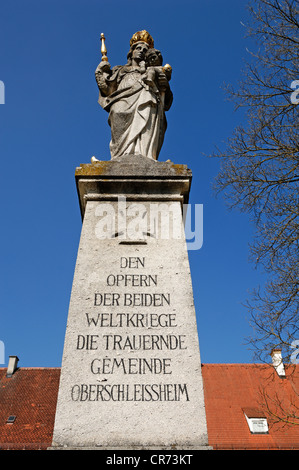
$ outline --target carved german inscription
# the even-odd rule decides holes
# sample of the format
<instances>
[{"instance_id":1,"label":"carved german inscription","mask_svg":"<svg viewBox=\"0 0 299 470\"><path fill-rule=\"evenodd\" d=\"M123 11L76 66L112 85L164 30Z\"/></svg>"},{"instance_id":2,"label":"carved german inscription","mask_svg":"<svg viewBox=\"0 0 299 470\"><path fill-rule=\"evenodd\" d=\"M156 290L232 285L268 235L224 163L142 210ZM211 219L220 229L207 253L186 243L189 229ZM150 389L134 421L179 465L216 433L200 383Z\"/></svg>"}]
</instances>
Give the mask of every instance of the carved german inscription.
<instances>
[{"instance_id":1,"label":"carved german inscription","mask_svg":"<svg viewBox=\"0 0 299 470\"><path fill-rule=\"evenodd\" d=\"M81 333L77 334L75 348L77 354L84 351L92 352L87 368L97 383L74 384L71 390L71 398L73 402L104 401L189 401L188 386L184 383L171 383L173 361L176 360L177 354L187 349L186 335L174 333L178 326L176 314L171 311L172 302L171 294L159 288L159 275L155 273L144 273L148 263L145 257L120 257L119 264L120 272L107 274L103 283L103 290L94 292L90 298L90 311L83 314L85 324L89 334ZM149 379L155 377L164 377L168 377L167 383ZM148 376L148 383L138 383L138 377ZM125 383L128 376L133 376L137 381ZM114 378L120 383L108 383Z\"/></svg>"}]
</instances>

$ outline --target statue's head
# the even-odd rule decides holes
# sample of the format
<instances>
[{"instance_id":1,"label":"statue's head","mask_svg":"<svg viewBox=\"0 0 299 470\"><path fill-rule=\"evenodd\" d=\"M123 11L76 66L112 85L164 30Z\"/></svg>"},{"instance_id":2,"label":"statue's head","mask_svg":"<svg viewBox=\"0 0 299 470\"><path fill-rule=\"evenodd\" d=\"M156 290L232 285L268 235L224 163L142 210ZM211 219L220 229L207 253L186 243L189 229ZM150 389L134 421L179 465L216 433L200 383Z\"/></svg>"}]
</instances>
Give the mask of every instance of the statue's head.
<instances>
[{"instance_id":1,"label":"statue's head","mask_svg":"<svg viewBox=\"0 0 299 470\"><path fill-rule=\"evenodd\" d=\"M145 54L149 48L153 48L154 44L154 41L152 37L147 31L143 30L144 31L139 31L135 33L132 37L130 41L130 50L127 55L128 64L130 64L135 55L137 59L142 60L144 60L145 56Z\"/></svg>"},{"instance_id":2,"label":"statue's head","mask_svg":"<svg viewBox=\"0 0 299 470\"><path fill-rule=\"evenodd\" d=\"M163 58L161 52L158 50L153 48L149 48L151 49L148 49L145 55L145 61L147 66L161 66L163 62Z\"/></svg>"}]
</instances>

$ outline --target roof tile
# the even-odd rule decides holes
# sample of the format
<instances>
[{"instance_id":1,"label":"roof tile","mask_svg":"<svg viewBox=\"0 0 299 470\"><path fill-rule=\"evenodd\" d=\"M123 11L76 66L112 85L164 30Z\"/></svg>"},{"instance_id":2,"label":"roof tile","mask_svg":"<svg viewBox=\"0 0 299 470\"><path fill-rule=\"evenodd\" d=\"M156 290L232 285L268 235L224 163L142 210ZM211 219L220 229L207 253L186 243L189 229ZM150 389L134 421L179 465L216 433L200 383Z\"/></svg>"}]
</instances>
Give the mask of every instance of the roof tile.
<instances>
[{"instance_id":1,"label":"roof tile","mask_svg":"<svg viewBox=\"0 0 299 470\"><path fill-rule=\"evenodd\" d=\"M299 366L286 368L286 379L279 378L271 366L260 364L204 364L202 368L209 443L215 449L299 449L299 426L290 424L298 416L299 402L297 390L299 391ZM60 368L21 368L16 371L11 378L6 378L6 369L0 369L0 449L45 449L51 445L60 375ZM244 413L253 417L266 416L268 420L269 434L251 434ZM275 418L283 411L289 411L289 423L281 422ZM7 424L7 418L13 414L17 417L13 424Z\"/></svg>"}]
</instances>

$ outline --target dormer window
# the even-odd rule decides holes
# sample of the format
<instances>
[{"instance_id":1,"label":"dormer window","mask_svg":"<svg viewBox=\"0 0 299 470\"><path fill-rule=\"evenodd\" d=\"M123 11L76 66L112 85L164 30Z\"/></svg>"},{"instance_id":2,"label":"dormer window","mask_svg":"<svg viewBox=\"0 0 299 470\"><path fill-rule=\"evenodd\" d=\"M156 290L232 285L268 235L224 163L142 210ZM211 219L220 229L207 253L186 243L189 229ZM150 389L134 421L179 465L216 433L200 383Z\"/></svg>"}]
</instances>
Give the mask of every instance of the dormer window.
<instances>
[{"instance_id":1,"label":"dormer window","mask_svg":"<svg viewBox=\"0 0 299 470\"><path fill-rule=\"evenodd\" d=\"M249 429L252 434L266 434L270 431L269 430L267 419L264 413L261 411L257 409L251 408L244 408L243 410Z\"/></svg>"},{"instance_id":2,"label":"dormer window","mask_svg":"<svg viewBox=\"0 0 299 470\"><path fill-rule=\"evenodd\" d=\"M16 416L14 415L10 415L7 419L6 423L9 424L13 424L15 422Z\"/></svg>"}]
</instances>

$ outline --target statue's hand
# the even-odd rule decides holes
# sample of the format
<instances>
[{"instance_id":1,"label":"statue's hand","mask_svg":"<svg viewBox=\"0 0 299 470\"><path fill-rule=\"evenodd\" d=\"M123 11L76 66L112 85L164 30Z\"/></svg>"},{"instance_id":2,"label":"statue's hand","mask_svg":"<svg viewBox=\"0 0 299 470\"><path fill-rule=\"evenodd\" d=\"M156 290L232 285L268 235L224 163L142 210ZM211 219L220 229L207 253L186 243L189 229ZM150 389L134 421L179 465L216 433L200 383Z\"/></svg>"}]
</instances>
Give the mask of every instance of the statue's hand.
<instances>
[{"instance_id":1,"label":"statue's hand","mask_svg":"<svg viewBox=\"0 0 299 470\"><path fill-rule=\"evenodd\" d=\"M159 71L158 76L158 85L160 89L165 89L169 86L167 78L165 73L161 71Z\"/></svg>"},{"instance_id":2,"label":"statue's hand","mask_svg":"<svg viewBox=\"0 0 299 470\"><path fill-rule=\"evenodd\" d=\"M111 69L110 63L106 61L101 61L96 70L96 72L105 73L110 73Z\"/></svg>"}]
</instances>

